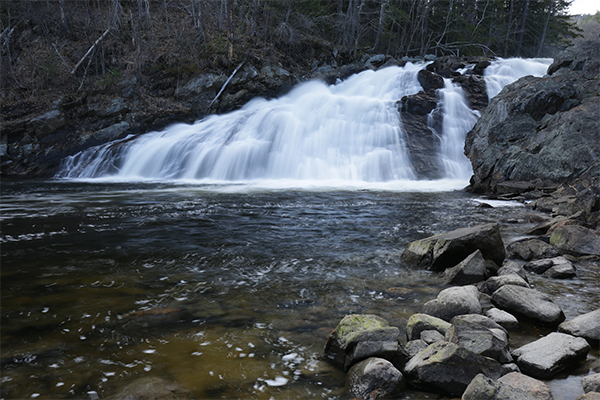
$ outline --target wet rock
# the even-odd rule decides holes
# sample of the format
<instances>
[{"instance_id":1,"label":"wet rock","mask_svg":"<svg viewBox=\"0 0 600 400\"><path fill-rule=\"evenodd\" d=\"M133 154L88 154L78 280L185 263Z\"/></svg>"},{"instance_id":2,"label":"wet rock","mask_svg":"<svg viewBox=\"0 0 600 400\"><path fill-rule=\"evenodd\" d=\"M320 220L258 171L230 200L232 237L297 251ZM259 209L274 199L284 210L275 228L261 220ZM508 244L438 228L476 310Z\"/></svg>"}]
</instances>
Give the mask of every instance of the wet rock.
<instances>
[{"instance_id":1,"label":"wet rock","mask_svg":"<svg viewBox=\"0 0 600 400\"><path fill-rule=\"evenodd\" d=\"M54 132L65 125L65 116L58 110L52 110L38 117L31 120L30 123L36 134L40 139Z\"/></svg>"},{"instance_id":2,"label":"wet rock","mask_svg":"<svg viewBox=\"0 0 600 400\"><path fill-rule=\"evenodd\" d=\"M597 392L600 393L600 373L596 373L596 374L589 375L581 379L581 385L585 393L593 392Z\"/></svg>"},{"instance_id":3,"label":"wet rock","mask_svg":"<svg viewBox=\"0 0 600 400\"><path fill-rule=\"evenodd\" d=\"M576 337L562 333L553 332L548 335L536 341L523 346L513 351L512 354L518 366L523 372L536 378L547 379L551 378L561 371L585 361L590 348L590 346L585 339Z\"/></svg>"},{"instance_id":4,"label":"wet rock","mask_svg":"<svg viewBox=\"0 0 600 400\"><path fill-rule=\"evenodd\" d=\"M600 393L594 392L588 392L590 393L586 393L576 398L575 400L600 400Z\"/></svg>"},{"instance_id":5,"label":"wet rock","mask_svg":"<svg viewBox=\"0 0 600 400\"><path fill-rule=\"evenodd\" d=\"M512 361L512 357L508 351L508 337L503 328L497 329L487 327L481 324L464 319L456 318L452 320L452 327L447 331L446 338L448 341L459 345L478 354L495 359L501 363L507 363Z\"/></svg>"},{"instance_id":6,"label":"wet rock","mask_svg":"<svg viewBox=\"0 0 600 400\"><path fill-rule=\"evenodd\" d=\"M123 99L115 99L110 102L108 106L104 106L103 104L99 103L90 103L88 106L89 111L93 114L101 118L108 118L113 117L119 115L125 114L129 109L127 105Z\"/></svg>"},{"instance_id":7,"label":"wet rock","mask_svg":"<svg viewBox=\"0 0 600 400\"><path fill-rule=\"evenodd\" d=\"M555 247L538 239L527 239L521 241L513 242L507 246L507 254L508 258L519 258L526 261L559 256L560 254Z\"/></svg>"},{"instance_id":8,"label":"wet rock","mask_svg":"<svg viewBox=\"0 0 600 400\"><path fill-rule=\"evenodd\" d=\"M409 243L402 255L402 259L409 265L434 271L440 271L457 264L475 251L479 249L485 259L490 259L500 266L506 254L503 242L500 233L498 224L485 224L472 227L462 228L449 232L443 233Z\"/></svg>"},{"instance_id":9,"label":"wet rock","mask_svg":"<svg viewBox=\"0 0 600 400\"><path fill-rule=\"evenodd\" d=\"M97 131L93 135L93 137L98 140L104 142L112 140L125 136L130 128L130 124L124 121L119 123L118 123Z\"/></svg>"},{"instance_id":10,"label":"wet rock","mask_svg":"<svg viewBox=\"0 0 600 400\"><path fill-rule=\"evenodd\" d=\"M563 256L533 261L523 265L526 270L552 278L557 279L566 279L576 277L576 270L572 263Z\"/></svg>"},{"instance_id":11,"label":"wet rock","mask_svg":"<svg viewBox=\"0 0 600 400\"><path fill-rule=\"evenodd\" d=\"M456 344L447 342L436 342L412 358L405 367L404 372L405 378L412 384L424 390L438 392L449 395L460 396L465 390L474 377L480 373L494 379L499 378L503 373L501 365L495 360L480 355Z\"/></svg>"},{"instance_id":12,"label":"wet rock","mask_svg":"<svg viewBox=\"0 0 600 400\"><path fill-rule=\"evenodd\" d=\"M535 399L540 400L553 400L553 396L549 387L543 382L518 372L511 372L498 379L498 382L526 392L534 396Z\"/></svg>"},{"instance_id":13,"label":"wet rock","mask_svg":"<svg viewBox=\"0 0 600 400\"><path fill-rule=\"evenodd\" d=\"M425 341L418 339L420 340L412 340L406 343L405 349L410 358L414 357L414 356L422 351L428 347L428 345Z\"/></svg>"},{"instance_id":14,"label":"wet rock","mask_svg":"<svg viewBox=\"0 0 600 400\"><path fill-rule=\"evenodd\" d=\"M479 292L475 286L463 286L461 287L453 287L442 290L438 295L436 299L426 302L422 308L422 312L444 320L449 322L454 316L465 314L481 314L482 308L479 299Z\"/></svg>"},{"instance_id":15,"label":"wet rock","mask_svg":"<svg viewBox=\"0 0 600 400\"><path fill-rule=\"evenodd\" d=\"M399 328L391 327L388 322L379 316L366 314L366 315L355 314L344 317L330 336L326 344L325 351L325 356L333 363L347 370L355 363L370 357L379 357L391 360L394 356L398 349Z\"/></svg>"},{"instance_id":16,"label":"wet rock","mask_svg":"<svg viewBox=\"0 0 600 400\"><path fill-rule=\"evenodd\" d=\"M450 323L439 318L426 314L420 313L411 315L407 323L406 328L407 337L409 341L421 339L421 332L428 330L435 330L444 336L451 325Z\"/></svg>"},{"instance_id":17,"label":"wet rock","mask_svg":"<svg viewBox=\"0 0 600 400\"><path fill-rule=\"evenodd\" d=\"M481 289L485 289L485 292L491 295L497 290L501 287L505 285L512 285L524 287L529 288L529 284L520 276L516 274L508 274L506 275L495 276L486 280L484 287Z\"/></svg>"},{"instance_id":18,"label":"wet rock","mask_svg":"<svg viewBox=\"0 0 600 400\"><path fill-rule=\"evenodd\" d=\"M194 399L194 397L190 391L175 382L171 382L161 378L155 377L145 377L137 380L125 387L125 389L119 394L109 397L110 400L144 400L148 399L157 400L173 400Z\"/></svg>"},{"instance_id":19,"label":"wet rock","mask_svg":"<svg viewBox=\"0 0 600 400\"><path fill-rule=\"evenodd\" d=\"M600 152L600 141L597 136L600 129L600 90L596 84L600 72L600 65L597 61L600 52L597 40L578 44L566 50L577 55L577 62L571 62L568 66L557 69L555 74L539 78L530 76L521 79L509 85L498 95L493 98L480 119L466 137L465 152L472 163L474 174L471 184L474 191L495 192L499 183L509 181L542 182L553 185L576 181L593 182L600 174L600 165L597 161L597 156Z\"/></svg>"},{"instance_id":20,"label":"wet rock","mask_svg":"<svg viewBox=\"0 0 600 400\"><path fill-rule=\"evenodd\" d=\"M514 261L510 260L505 260L505 261L501 268L497 272L498 276L514 274L520 275L519 276L528 283L528 279L527 274L523 267L519 264Z\"/></svg>"},{"instance_id":21,"label":"wet rock","mask_svg":"<svg viewBox=\"0 0 600 400\"><path fill-rule=\"evenodd\" d=\"M464 315L460 315L453 318L451 322L453 325L456 321L460 320L478 324L483 326L489 329L494 329L501 330L507 332L505 328L500 325L487 316L479 314L466 314Z\"/></svg>"},{"instance_id":22,"label":"wet rock","mask_svg":"<svg viewBox=\"0 0 600 400\"><path fill-rule=\"evenodd\" d=\"M555 326L561 323L565 318L564 314L560 307L553 302L551 297L534 289L513 285L504 285L494 292L492 296L492 301L496 307L503 309L511 313L545 325Z\"/></svg>"},{"instance_id":23,"label":"wet rock","mask_svg":"<svg viewBox=\"0 0 600 400\"><path fill-rule=\"evenodd\" d=\"M420 84L425 92L429 91L431 89L439 89L444 88L444 81L441 76L426 69L422 69L417 73L417 78Z\"/></svg>"},{"instance_id":24,"label":"wet rock","mask_svg":"<svg viewBox=\"0 0 600 400\"><path fill-rule=\"evenodd\" d=\"M562 252L565 253L577 256L588 255L593 255L600 256L600 232L595 231L581 226L571 225L557 227L552 233L550 237L550 243Z\"/></svg>"},{"instance_id":25,"label":"wet rock","mask_svg":"<svg viewBox=\"0 0 600 400\"><path fill-rule=\"evenodd\" d=\"M445 284L462 285L466 285L476 283L486 279L489 274L485 261L479 249L474 252L456 266L445 270L444 277Z\"/></svg>"},{"instance_id":26,"label":"wet rock","mask_svg":"<svg viewBox=\"0 0 600 400\"><path fill-rule=\"evenodd\" d=\"M600 342L600 308L596 310L576 317L560 324L558 328L560 332L566 333L578 337L582 337L592 343L596 343Z\"/></svg>"},{"instance_id":27,"label":"wet rock","mask_svg":"<svg viewBox=\"0 0 600 400\"><path fill-rule=\"evenodd\" d=\"M396 369L392 363L387 360L379 358L371 357L352 366L346 376L346 388L353 396L360 397L364 397L378 389L384 390L388 395L393 396L398 395L404 386L404 378L400 371Z\"/></svg>"},{"instance_id":28,"label":"wet rock","mask_svg":"<svg viewBox=\"0 0 600 400\"><path fill-rule=\"evenodd\" d=\"M515 329L520 325L516 317L509 313L503 310L496 308L492 308L485 312L486 316L503 327L508 330Z\"/></svg>"},{"instance_id":29,"label":"wet rock","mask_svg":"<svg viewBox=\"0 0 600 400\"><path fill-rule=\"evenodd\" d=\"M384 54L380 54L372 56L366 61L365 66L365 68L370 69L377 69L385 63L386 57Z\"/></svg>"},{"instance_id":30,"label":"wet rock","mask_svg":"<svg viewBox=\"0 0 600 400\"><path fill-rule=\"evenodd\" d=\"M478 374L469 384L461 398L463 400L539 400L539 398L528 392L504 383L499 380L495 380L487 377L483 374Z\"/></svg>"},{"instance_id":31,"label":"wet rock","mask_svg":"<svg viewBox=\"0 0 600 400\"><path fill-rule=\"evenodd\" d=\"M474 74L462 75L453 77L452 81L459 84L462 88L464 93L470 104L472 109L483 112L488 105L489 101L486 88L485 81L482 76L478 76Z\"/></svg>"}]
</instances>

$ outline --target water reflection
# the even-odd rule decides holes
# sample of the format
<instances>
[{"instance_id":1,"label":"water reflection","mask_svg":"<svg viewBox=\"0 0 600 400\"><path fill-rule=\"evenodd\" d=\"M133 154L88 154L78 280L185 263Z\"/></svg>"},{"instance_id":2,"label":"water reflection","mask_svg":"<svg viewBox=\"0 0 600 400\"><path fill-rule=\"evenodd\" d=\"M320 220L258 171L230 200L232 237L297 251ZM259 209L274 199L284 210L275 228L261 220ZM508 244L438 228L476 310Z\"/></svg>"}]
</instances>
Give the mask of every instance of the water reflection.
<instances>
[{"instance_id":1,"label":"water reflection","mask_svg":"<svg viewBox=\"0 0 600 400\"><path fill-rule=\"evenodd\" d=\"M499 204L493 209L482 209L471 195L459 192L433 193L410 193L371 191L253 191L245 193L224 193L183 185L153 184L91 184L56 182L2 183L2 398L107 398L143 375L176 381L201 398L346 398L343 374L320 359L327 336L347 313L376 313L399 326L442 288L432 273L407 269L399 257L408 241L467 225L501 220L505 239L522 234L523 226L505 222L513 220L525 221L531 211L513 204ZM581 268L578 279L564 283L532 276L533 284L554 295L569 319L598 305L598 272L591 266ZM515 343L531 338L532 327L514 336ZM423 398L423 393L412 393L406 398Z\"/></svg>"}]
</instances>

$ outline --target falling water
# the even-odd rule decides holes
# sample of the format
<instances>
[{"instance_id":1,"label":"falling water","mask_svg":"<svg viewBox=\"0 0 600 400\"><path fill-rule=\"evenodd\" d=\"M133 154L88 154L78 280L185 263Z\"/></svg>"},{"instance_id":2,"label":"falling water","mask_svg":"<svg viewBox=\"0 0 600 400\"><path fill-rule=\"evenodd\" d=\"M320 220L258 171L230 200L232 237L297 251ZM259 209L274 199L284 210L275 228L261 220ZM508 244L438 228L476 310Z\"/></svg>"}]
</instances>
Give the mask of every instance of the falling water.
<instances>
[{"instance_id":1,"label":"falling water","mask_svg":"<svg viewBox=\"0 0 600 400\"><path fill-rule=\"evenodd\" d=\"M485 69L484 76L489 100L494 97L507 85L517 80L522 77L529 75L540 77L545 75L548 68L553 60L549 58L531 59L512 58L508 59L498 59Z\"/></svg>"},{"instance_id":2,"label":"falling water","mask_svg":"<svg viewBox=\"0 0 600 400\"><path fill-rule=\"evenodd\" d=\"M215 183L275 182L282 187L332 186L374 187L369 185L386 184L385 188L406 188L427 189L422 182L417 182L410 161L396 103L403 96L417 93L422 90L417 78L418 71L428 64L408 64L403 67L390 67L376 71L365 71L335 85L328 86L321 82L313 81L301 84L285 96L274 100L255 99L239 110L227 114L210 116L191 125L178 123L160 132L154 132L109 143L86 150L64 161L58 176L63 178L131 181L146 180L176 180ZM446 79L445 88L438 92L443 121L440 160L445 169L445 180L434 184L437 190L463 187L473 172L463 152L464 138L480 115L471 109L460 87ZM525 75L532 74L540 76L545 73L549 60L498 59L485 70L485 80L492 98L503 86Z\"/></svg>"}]
</instances>

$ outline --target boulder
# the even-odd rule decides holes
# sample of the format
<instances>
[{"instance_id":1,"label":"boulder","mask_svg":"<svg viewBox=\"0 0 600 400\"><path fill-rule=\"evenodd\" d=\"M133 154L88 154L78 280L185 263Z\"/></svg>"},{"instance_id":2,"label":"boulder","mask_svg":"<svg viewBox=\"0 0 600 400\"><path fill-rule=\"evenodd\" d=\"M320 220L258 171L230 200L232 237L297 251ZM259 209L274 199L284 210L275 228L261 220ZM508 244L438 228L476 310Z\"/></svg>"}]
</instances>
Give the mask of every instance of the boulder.
<instances>
[{"instance_id":1,"label":"boulder","mask_svg":"<svg viewBox=\"0 0 600 400\"><path fill-rule=\"evenodd\" d=\"M519 276L528 283L527 273L521 265L514 261L510 260L506 260L502 266L497 272L498 276L514 274L520 275Z\"/></svg>"},{"instance_id":2,"label":"boulder","mask_svg":"<svg viewBox=\"0 0 600 400\"><path fill-rule=\"evenodd\" d=\"M428 345L438 341L446 341L445 336L436 330L426 330L421 332L421 340L427 344Z\"/></svg>"},{"instance_id":3,"label":"boulder","mask_svg":"<svg viewBox=\"0 0 600 400\"><path fill-rule=\"evenodd\" d=\"M564 279L571 278L576 276L576 270L572 263L564 257L560 256L557 257L532 261L524 265L524 269L539 274L552 278L559 279Z\"/></svg>"},{"instance_id":4,"label":"boulder","mask_svg":"<svg viewBox=\"0 0 600 400\"><path fill-rule=\"evenodd\" d=\"M504 383L499 380L490 379L483 374L478 374L469 384L461 398L463 400L539 400L539 398L526 391Z\"/></svg>"},{"instance_id":5,"label":"boulder","mask_svg":"<svg viewBox=\"0 0 600 400\"><path fill-rule=\"evenodd\" d=\"M365 315L355 314L346 316L342 319L336 328L331 334L326 344L325 351L325 357L333 363L347 370L355 363L370 357L379 357L391 360L394 356L398 349L399 328L391 327L387 321L379 316L366 314Z\"/></svg>"},{"instance_id":6,"label":"boulder","mask_svg":"<svg viewBox=\"0 0 600 400\"><path fill-rule=\"evenodd\" d=\"M513 361L508 349L508 337L503 328L499 329L489 328L481 324L464 319L456 318L452 320L452 326L448 331L446 335L447 341L457 344L478 354L495 359L501 363L507 363Z\"/></svg>"},{"instance_id":7,"label":"boulder","mask_svg":"<svg viewBox=\"0 0 600 400\"><path fill-rule=\"evenodd\" d=\"M600 393L596 392L589 392L579 396L574 400L600 400Z\"/></svg>"},{"instance_id":8,"label":"boulder","mask_svg":"<svg viewBox=\"0 0 600 400\"><path fill-rule=\"evenodd\" d=\"M493 379L499 378L503 372L501 365L495 360L480 355L456 344L447 342L437 342L432 344L412 358L406 365L404 369L404 376L411 384L424 390L438 392L449 395L460 396L475 376L481 373Z\"/></svg>"},{"instance_id":9,"label":"boulder","mask_svg":"<svg viewBox=\"0 0 600 400\"><path fill-rule=\"evenodd\" d=\"M600 393L600 373L590 375L586 376L581 379L581 385L585 393L593 392L597 392Z\"/></svg>"},{"instance_id":10,"label":"boulder","mask_svg":"<svg viewBox=\"0 0 600 400\"><path fill-rule=\"evenodd\" d=\"M421 332L428 330L435 330L441 333L439 334L445 335L447 330L450 328L451 324L448 322L430 315L421 313L411 315L406 326L406 331L408 340L418 340L421 336Z\"/></svg>"},{"instance_id":11,"label":"boulder","mask_svg":"<svg viewBox=\"0 0 600 400\"><path fill-rule=\"evenodd\" d=\"M484 224L443 233L409 243L402 255L402 259L409 265L433 271L440 271L452 266L456 265L477 250L481 251L483 258L493 260L496 264L501 265L506 255L498 224Z\"/></svg>"},{"instance_id":12,"label":"boulder","mask_svg":"<svg viewBox=\"0 0 600 400\"><path fill-rule=\"evenodd\" d=\"M40 139L54 132L65 125L65 115L59 111L55 109L48 112L38 117L31 120L30 123L36 134Z\"/></svg>"},{"instance_id":13,"label":"boulder","mask_svg":"<svg viewBox=\"0 0 600 400\"><path fill-rule=\"evenodd\" d=\"M582 337L589 341L589 342L596 343L600 342L600 308L596 310L576 317L560 324L558 328L559 331L565 333L578 337Z\"/></svg>"},{"instance_id":14,"label":"boulder","mask_svg":"<svg viewBox=\"0 0 600 400\"><path fill-rule=\"evenodd\" d=\"M519 368L525 373L534 377L542 379L549 379L569 367L585 361L590 348L590 346L585 339L576 337L562 333L553 332L548 335L513 351L512 354Z\"/></svg>"},{"instance_id":15,"label":"boulder","mask_svg":"<svg viewBox=\"0 0 600 400\"><path fill-rule=\"evenodd\" d=\"M120 393L107 398L113 400L136 400L140 399L167 400L173 400L194 399L192 392L175 382L171 382L161 378L155 377L144 377L136 380L130 384Z\"/></svg>"},{"instance_id":16,"label":"boulder","mask_svg":"<svg viewBox=\"0 0 600 400\"><path fill-rule=\"evenodd\" d=\"M541 381L518 372L511 372L498 379L498 382L526 392L534 396L535 399L540 400L553 400L553 396L550 388L545 383Z\"/></svg>"},{"instance_id":17,"label":"boulder","mask_svg":"<svg viewBox=\"0 0 600 400\"><path fill-rule=\"evenodd\" d=\"M481 314L482 308L479 299L479 292L475 286L462 286L460 287L452 287L442 290L438 295L436 299L426 302L422 308L422 312L444 320L449 322L454 316L465 314Z\"/></svg>"},{"instance_id":18,"label":"boulder","mask_svg":"<svg viewBox=\"0 0 600 400\"><path fill-rule=\"evenodd\" d=\"M384 390L389 396L397 396L404 386L404 378L400 371L394 367L390 361L379 358L371 357L356 364L351 367L346 376L346 388L354 397L363 397L378 389Z\"/></svg>"},{"instance_id":19,"label":"boulder","mask_svg":"<svg viewBox=\"0 0 600 400\"><path fill-rule=\"evenodd\" d=\"M600 131L600 89L597 84L600 74L600 47L597 40L579 43L566 50L576 55L568 65L555 69L556 73L543 77L527 76L505 87L502 92L493 98L480 119L466 136L465 153L471 161L474 172L470 187L477 192L495 192L499 183L510 181L542 182L546 185L579 182L594 182L600 174L600 163L596 160L600 150L600 141L597 136Z\"/></svg>"},{"instance_id":20,"label":"boulder","mask_svg":"<svg viewBox=\"0 0 600 400\"><path fill-rule=\"evenodd\" d=\"M550 243L562 252L565 253L577 256L588 255L593 255L600 256L600 232L595 231L581 226L572 225L557 227L552 233L550 237Z\"/></svg>"},{"instance_id":21,"label":"boulder","mask_svg":"<svg viewBox=\"0 0 600 400\"><path fill-rule=\"evenodd\" d=\"M428 345L425 341L418 339L420 340L414 340L408 341L405 347L405 350L409 357L410 358L414 357L414 356L422 351L428 347Z\"/></svg>"},{"instance_id":22,"label":"boulder","mask_svg":"<svg viewBox=\"0 0 600 400\"><path fill-rule=\"evenodd\" d=\"M482 289L486 289L486 293L492 294L501 287L505 285L512 285L524 287L529 288L529 284L520 276L516 274L507 274L505 275L495 276L488 279Z\"/></svg>"},{"instance_id":23,"label":"boulder","mask_svg":"<svg viewBox=\"0 0 600 400\"><path fill-rule=\"evenodd\" d=\"M444 275L445 284L460 285L466 285L476 283L486 279L488 275L488 270L484 259L480 250L476 250L456 266L445 270Z\"/></svg>"},{"instance_id":24,"label":"boulder","mask_svg":"<svg viewBox=\"0 0 600 400\"><path fill-rule=\"evenodd\" d=\"M511 313L545 325L555 326L561 323L565 318L564 314L560 307L553 302L551 297L534 289L513 285L504 285L494 292L492 296L492 301L495 306Z\"/></svg>"},{"instance_id":25,"label":"boulder","mask_svg":"<svg viewBox=\"0 0 600 400\"><path fill-rule=\"evenodd\" d=\"M485 312L486 316L503 327L508 330L511 329L516 329L519 325L518 319L511 314L503 310L496 308L492 308Z\"/></svg>"},{"instance_id":26,"label":"boulder","mask_svg":"<svg viewBox=\"0 0 600 400\"><path fill-rule=\"evenodd\" d=\"M507 246L507 254L508 258L519 258L526 261L554 257L558 256L560 254L555 247L538 239L527 239L521 241L513 242Z\"/></svg>"},{"instance_id":27,"label":"boulder","mask_svg":"<svg viewBox=\"0 0 600 400\"><path fill-rule=\"evenodd\" d=\"M421 86L425 92L429 91L431 89L439 89L444 88L444 82L443 77L437 74L426 69L422 69L417 73L417 78Z\"/></svg>"},{"instance_id":28,"label":"boulder","mask_svg":"<svg viewBox=\"0 0 600 400\"><path fill-rule=\"evenodd\" d=\"M465 314L457 316L452 319L451 324L454 324L454 322L460 320L478 324L483 326L489 329L494 329L501 330L507 333L506 329L502 327L502 326L495 322L490 318L484 315L478 314Z\"/></svg>"}]
</instances>

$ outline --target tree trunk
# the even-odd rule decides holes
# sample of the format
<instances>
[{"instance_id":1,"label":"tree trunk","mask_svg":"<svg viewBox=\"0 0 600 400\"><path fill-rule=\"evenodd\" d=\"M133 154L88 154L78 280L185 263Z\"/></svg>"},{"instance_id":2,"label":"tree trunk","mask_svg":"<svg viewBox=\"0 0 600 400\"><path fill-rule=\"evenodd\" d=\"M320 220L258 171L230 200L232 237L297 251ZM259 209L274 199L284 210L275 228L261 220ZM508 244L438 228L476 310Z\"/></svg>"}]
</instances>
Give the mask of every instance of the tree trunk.
<instances>
[{"instance_id":1,"label":"tree trunk","mask_svg":"<svg viewBox=\"0 0 600 400\"><path fill-rule=\"evenodd\" d=\"M523 41L526 22L528 11L529 4L530 0L526 0L522 18L521 23L521 25L519 33L519 37L517 46L516 57L520 57L521 50Z\"/></svg>"},{"instance_id":2,"label":"tree trunk","mask_svg":"<svg viewBox=\"0 0 600 400\"><path fill-rule=\"evenodd\" d=\"M545 23L541 39L539 49L538 47L537 57L540 57L543 47L546 35L550 17L553 11L554 0L551 0L550 3L549 9Z\"/></svg>"}]
</instances>

